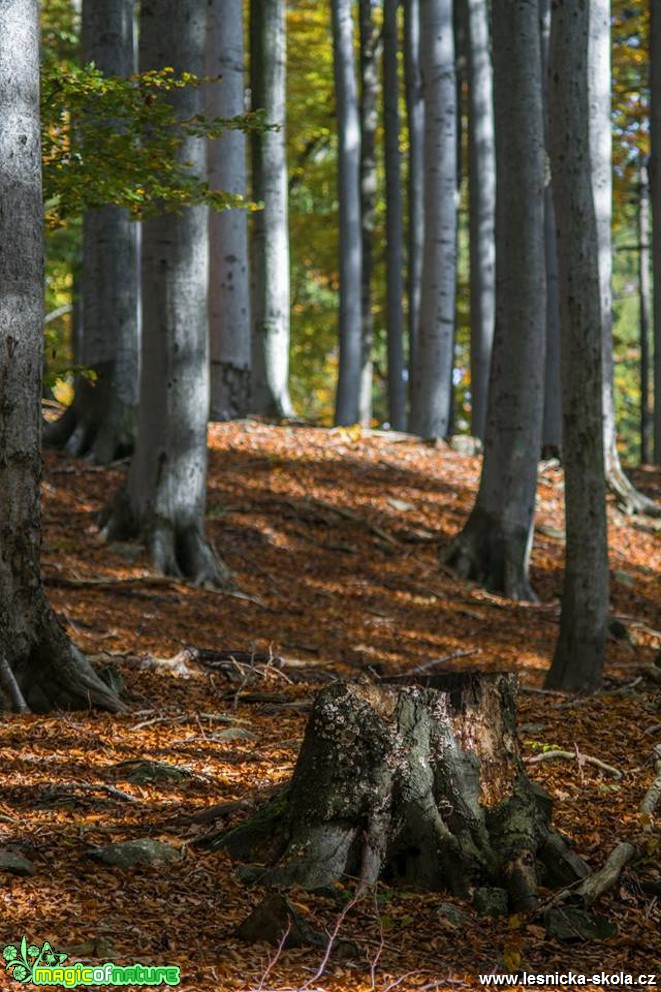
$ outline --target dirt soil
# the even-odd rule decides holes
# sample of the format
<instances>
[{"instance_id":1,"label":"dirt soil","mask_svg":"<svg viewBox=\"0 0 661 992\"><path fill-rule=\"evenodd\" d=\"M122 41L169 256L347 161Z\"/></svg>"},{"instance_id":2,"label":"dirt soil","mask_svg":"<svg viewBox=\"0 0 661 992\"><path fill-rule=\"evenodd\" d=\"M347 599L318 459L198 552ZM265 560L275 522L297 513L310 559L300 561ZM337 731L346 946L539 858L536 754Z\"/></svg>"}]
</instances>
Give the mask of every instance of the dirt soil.
<instances>
[{"instance_id":1,"label":"dirt soil","mask_svg":"<svg viewBox=\"0 0 661 992\"><path fill-rule=\"evenodd\" d=\"M112 663L125 681L126 714L77 713L48 716L5 716L0 726L4 775L0 795L0 847L31 859L34 876L0 875L3 943L48 941L75 961L179 965L184 992L299 990L479 989L478 973L504 970L657 973L661 985L661 901L641 889L641 882L661 884L661 808L648 823L638 809L654 778L652 749L661 742L661 686L641 674L661 649L661 538L654 520L628 518L609 505L613 625L604 691L592 699L540 693L557 634L563 558L562 474L555 463L541 466L532 574L539 604L516 604L458 580L438 563L438 552L465 522L479 478L480 459L395 434L273 426L251 421L211 427L207 531L234 573L243 595L228 595L155 576L140 546L102 544L96 521L103 504L122 484L127 466L102 469L49 453L43 486L44 528L43 569L51 601L71 636L98 667ZM234 933L263 894L243 884L226 856L195 845L206 832L237 823L292 773L312 696L330 678L369 678L411 672L418 665L428 670L514 670L520 675L519 724L524 756L533 759L552 746L576 753L576 759L532 762L529 773L554 795L554 822L591 866L598 869L619 840L639 844L640 857L595 908L619 929L607 940L568 944L549 937L533 917L485 918L447 895L381 889L342 913L351 888L318 896L296 890L290 898L316 932L337 930L338 945L320 973L324 952L316 946L279 951L265 943L245 944ZM99 864L89 856L93 846L144 837L165 841L180 850L176 863L122 869ZM137 763L146 760L178 766L183 777L131 782ZM635 481L649 495L661 500L661 471L638 471ZM191 648L212 651L197 663L184 653L180 669L155 662ZM227 804L206 824L191 817L216 804ZM0 990L20 987L0 968Z\"/></svg>"}]
</instances>

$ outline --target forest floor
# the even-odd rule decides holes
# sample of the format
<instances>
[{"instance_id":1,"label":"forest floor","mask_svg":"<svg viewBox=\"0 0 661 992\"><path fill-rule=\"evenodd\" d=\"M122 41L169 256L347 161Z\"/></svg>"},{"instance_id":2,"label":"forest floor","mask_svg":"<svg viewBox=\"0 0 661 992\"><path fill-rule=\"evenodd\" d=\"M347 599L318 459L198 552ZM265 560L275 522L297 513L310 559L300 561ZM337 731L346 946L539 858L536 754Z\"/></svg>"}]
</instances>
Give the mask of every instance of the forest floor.
<instances>
[{"instance_id":1,"label":"forest floor","mask_svg":"<svg viewBox=\"0 0 661 992\"><path fill-rule=\"evenodd\" d=\"M74 640L98 666L112 661L124 679L128 713L6 717L0 725L4 777L0 797L0 845L32 860L33 877L1 876L2 929L6 943L48 941L75 961L179 965L184 992L299 990L478 989L477 974L490 971L655 973L661 985L661 901L641 891L640 878L661 882L661 810L646 832L639 804L653 780L652 748L661 742L661 687L638 674L657 657L661 644L661 533L653 520L627 518L609 504L612 614L622 625L609 640L605 691L590 699L539 693L557 635L564 546L561 472L554 463L541 466L532 574L539 604L515 604L460 580L438 564L438 552L466 520L479 477L480 459L401 436L341 429L328 430L243 423L211 427L208 531L247 599L155 577L139 546L102 544L96 515L125 478L125 466L103 469L49 453L43 485L44 527L43 569L51 601ZM285 950L239 941L235 931L261 897L242 883L227 856L196 845L207 831L236 824L277 785L288 781L295 763L311 698L324 680L405 673L436 661L440 669L514 670L520 675L519 728L524 757L538 757L549 746L575 752L577 759L533 762L529 773L554 795L554 822L593 869L600 866L619 840L635 841L643 855L596 907L619 929L611 939L570 944L551 939L532 917L483 918L447 895L382 889L349 909L337 935L354 949L331 955L320 975L324 951L310 947ZM98 864L88 856L94 846L148 836L175 845L182 854L175 863L122 869ZM296 891L291 900L317 931L332 931L339 918L338 899ZM190 647L226 654L213 665L158 666L155 658L170 658ZM181 777L134 782L132 772L144 760L178 766ZM661 471L636 472L636 481L648 495L661 499ZM208 823L191 817L216 804L225 804ZM585 756L601 759L619 774L583 761ZM0 990L19 987L0 970Z\"/></svg>"}]
</instances>

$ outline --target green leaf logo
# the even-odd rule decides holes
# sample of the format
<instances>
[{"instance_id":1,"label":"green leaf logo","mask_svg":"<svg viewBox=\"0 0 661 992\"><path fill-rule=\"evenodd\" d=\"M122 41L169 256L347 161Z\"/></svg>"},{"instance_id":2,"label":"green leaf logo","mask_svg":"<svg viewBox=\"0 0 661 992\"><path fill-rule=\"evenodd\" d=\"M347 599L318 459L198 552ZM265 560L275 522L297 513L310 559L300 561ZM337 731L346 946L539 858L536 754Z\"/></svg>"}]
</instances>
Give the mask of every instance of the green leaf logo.
<instances>
[{"instance_id":1,"label":"green leaf logo","mask_svg":"<svg viewBox=\"0 0 661 992\"><path fill-rule=\"evenodd\" d=\"M27 983L32 980L33 970L37 965L57 966L66 961L67 955L54 950L48 941L45 941L41 947L35 944L28 945L26 936L23 936L19 945L6 945L2 951L2 957L5 962L5 969L16 982Z\"/></svg>"}]
</instances>

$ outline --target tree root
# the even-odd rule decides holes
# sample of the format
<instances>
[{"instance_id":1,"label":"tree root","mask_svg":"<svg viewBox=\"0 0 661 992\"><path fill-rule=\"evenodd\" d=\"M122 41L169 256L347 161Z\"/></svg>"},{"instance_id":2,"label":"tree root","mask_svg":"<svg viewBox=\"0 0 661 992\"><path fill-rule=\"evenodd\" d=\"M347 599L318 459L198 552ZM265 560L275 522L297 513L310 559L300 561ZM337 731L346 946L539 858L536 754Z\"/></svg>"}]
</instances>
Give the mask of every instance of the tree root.
<instances>
[{"instance_id":1,"label":"tree root","mask_svg":"<svg viewBox=\"0 0 661 992\"><path fill-rule=\"evenodd\" d=\"M661 517L661 505L643 494L637 489L625 474L618 462L614 465L612 460L607 472L606 479L608 488L615 497L620 508L626 515L645 515L651 517Z\"/></svg>"},{"instance_id":2,"label":"tree root","mask_svg":"<svg viewBox=\"0 0 661 992\"><path fill-rule=\"evenodd\" d=\"M527 573L528 557L528 534L514 527L509 533L504 530L502 523L480 509L474 508L464 528L439 555L440 562L452 568L460 578L474 581L485 587L489 592L498 593L513 600L535 602L537 598L530 584Z\"/></svg>"}]
</instances>

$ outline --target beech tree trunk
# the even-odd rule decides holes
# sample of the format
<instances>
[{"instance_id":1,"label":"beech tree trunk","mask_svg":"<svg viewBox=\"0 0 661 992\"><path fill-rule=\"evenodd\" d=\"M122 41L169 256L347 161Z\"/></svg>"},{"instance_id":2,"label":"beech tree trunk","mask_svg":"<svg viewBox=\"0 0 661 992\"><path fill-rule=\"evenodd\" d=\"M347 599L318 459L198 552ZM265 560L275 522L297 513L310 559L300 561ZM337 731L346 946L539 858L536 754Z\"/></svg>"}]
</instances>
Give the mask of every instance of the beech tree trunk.
<instances>
[{"instance_id":1,"label":"beech tree trunk","mask_svg":"<svg viewBox=\"0 0 661 992\"><path fill-rule=\"evenodd\" d=\"M641 464L647 464L651 461L652 445L652 428L653 424L650 407L650 340L649 336L651 308L650 261L650 211L648 161L646 156L642 161L639 174L640 180L638 215L639 267L639 302L640 312L639 317L640 339L640 431L641 449L640 458Z\"/></svg>"},{"instance_id":2,"label":"beech tree trunk","mask_svg":"<svg viewBox=\"0 0 661 992\"><path fill-rule=\"evenodd\" d=\"M372 414L374 321L372 309L373 248L378 180L376 156L376 135L378 123L377 105L379 90L379 81L377 69L378 43L378 32L374 23L372 0L360 0L358 7L359 21L360 54L359 59L361 84L359 109L360 115L360 201L362 260L362 278L361 301L362 326L359 413L360 424L370 425Z\"/></svg>"},{"instance_id":3,"label":"beech tree trunk","mask_svg":"<svg viewBox=\"0 0 661 992\"><path fill-rule=\"evenodd\" d=\"M75 457L89 454L102 465L131 452L134 446L139 384L139 338L138 227L125 208L107 206L87 211L84 218L81 282L83 323L81 348L76 360L95 373L95 378L77 377L73 403L59 420L45 428L44 441L47 445L63 448ZM82 7L82 48L84 61L93 61L98 69L109 75L128 77L134 72L134 0L85 0Z\"/></svg>"},{"instance_id":4,"label":"beech tree trunk","mask_svg":"<svg viewBox=\"0 0 661 992\"><path fill-rule=\"evenodd\" d=\"M210 210L209 317L211 380L210 416L212 420L225 421L246 416L249 409L251 362L251 318L247 219L246 209L234 208L220 212ZM244 56L242 0L214 0L208 4L207 40L207 72L213 78L220 76L220 81L208 85L207 110L210 117L230 118L244 114ZM209 181L212 188L246 196L246 136L241 130L229 130L208 145Z\"/></svg>"},{"instance_id":5,"label":"beech tree trunk","mask_svg":"<svg viewBox=\"0 0 661 992\"><path fill-rule=\"evenodd\" d=\"M547 294L546 301L546 347L544 413L542 433L542 457L560 457L562 448L562 413L560 355L560 322L558 276L558 262L556 225L552 178L549 170L545 187L544 214ZM549 87L548 83L551 18L550 0L540 0L540 9L545 139L547 151L549 147Z\"/></svg>"},{"instance_id":6,"label":"beech tree trunk","mask_svg":"<svg viewBox=\"0 0 661 992\"><path fill-rule=\"evenodd\" d=\"M41 470L41 398L43 350L43 216L39 108L39 42L37 0L0 0L0 118L3 127L0 148L0 388L1 393L0 418L0 641L2 703L41 712L57 708L86 708L94 704L115 711L124 708L113 692L100 681L79 651L71 644L46 600L40 576L41 523L39 489Z\"/></svg>"},{"instance_id":7,"label":"beech tree trunk","mask_svg":"<svg viewBox=\"0 0 661 992\"><path fill-rule=\"evenodd\" d=\"M404 5L404 64L408 134L408 174L407 181L408 203L408 249L407 286L408 308L408 367L410 394L412 386L412 370L415 364L416 343L419 329L424 235L424 105L420 64L420 23L419 0L408 0Z\"/></svg>"},{"instance_id":8,"label":"beech tree trunk","mask_svg":"<svg viewBox=\"0 0 661 992\"><path fill-rule=\"evenodd\" d=\"M638 491L623 471L617 446L613 374L612 293L612 142L611 117L611 0L592 0L590 7L589 65L590 153L598 238L599 270L601 293L603 340L602 347L603 375L603 420L606 481L624 509L630 513L643 513L655 516L661 515L661 507Z\"/></svg>"},{"instance_id":9,"label":"beech tree trunk","mask_svg":"<svg viewBox=\"0 0 661 992\"><path fill-rule=\"evenodd\" d=\"M417 340L411 399L411 430L423 438L443 437L448 433L451 411L457 260L457 206L456 187L457 165L457 103L452 0L428 0L421 5L421 57L424 92L425 120L424 143L424 187L425 231L419 331Z\"/></svg>"},{"instance_id":10,"label":"beech tree trunk","mask_svg":"<svg viewBox=\"0 0 661 992\"><path fill-rule=\"evenodd\" d=\"M252 365L252 412L279 418L293 417L294 412L289 393L290 303L290 262L288 216L288 183L286 149L286 6L284 0L250 0L250 74L253 110L264 109L267 123L278 125L278 129L254 134L252 139L253 199L265 206L253 215L253 316L254 329Z\"/></svg>"},{"instance_id":11,"label":"beech tree trunk","mask_svg":"<svg viewBox=\"0 0 661 992\"><path fill-rule=\"evenodd\" d=\"M401 180L398 50L398 0L385 0L383 36L385 161L386 185L386 314L388 369L388 418L392 429L400 431L406 429L403 332L403 209Z\"/></svg>"},{"instance_id":12,"label":"beech tree trunk","mask_svg":"<svg viewBox=\"0 0 661 992\"><path fill-rule=\"evenodd\" d=\"M478 496L467 523L443 556L457 572L513 599L534 599L528 575L534 513L537 470L541 441L546 320L545 315L544 191L545 165L538 10L526 0L502 0L493 18L497 185L496 228L496 316L483 465Z\"/></svg>"},{"instance_id":13,"label":"beech tree trunk","mask_svg":"<svg viewBox=\"0 0 661 992\"><path fill-rule=\"evenodd\" d=\"M143 226L142 269L143 331L142 373L137 442L129 473L128 486L110 510L104 533L109 540L143 536L156 568L167 574L184 576L200 584L228 585L230 575L204 538L207 461L206 431L209 406L208 330L207 294L208 282L208 212L202 205L148 219ZM171 65L176 73L187 71L203 76L206 6L191 11L177 0L141 0L140 62L142 71ZM179 115L186 120L201 111L202 90L191 87L175 90L171 98ZM184 137L179 153L182 159L204 175L206 152L203 140Z\"/></svg>"},{"instance_id":14,"label":"beech tree trunk","mask_svg":"<svg viewBox=\"0 0 661 992\"><path fill-rule=\"evenodd\" d=\"M593 165L590 153L589 74L588 44L591 7L568 0L554 0L551 40L551 157L557 225L561 321L566 537L566 555L559 637L545 685L575 692L592 692L600 687L606 640L609 587L604 459L602 367L604 286L598 213L593 196Z\"/></svg>"},{"instance_id":15,"label":"beech tree trunk","mask_svg":"<svg viewBox=\"0 0 661 992\"><path fill-rule=\"evenodd\" d=\"M650 168L650 196L652 211L652 264L654 293L653 298L653 326L654 356L653 361L654 385L653 414L654 456L656 464L661 464L661 289L661 206L661 10L658 4L650 3L650 50L649 54L650 74L650 133L651 145Z\"/></svg>"},{"instance_id":16,"label":"beech tree trunk","mask_svg":"<svg viewBox=\"0 0 661 992\"><path fill-rule=\"evenodd\" d=\"M296 768L286 793L254 819L230 832L220 841L234 857L267 863L261 881L269 885L321 888L347 878L357 878L361 887L373 886L379 879L424 889L447 890L460 897L490 898L492 904L514 913L535 906L538 883L555 884L583 877L588 871L550 826L551 797L528 779L518 751L515 726L515 678L508 675L448 674L415 680L394 678L377 684L335 683L320 692L315 701Z\"/></svg>"},{"instance_id":17,"label":"beech tree trunk","mask_svg":"<svg viewBox=\"0 0 661 992\"><path fill-rule=\"evenodd\" d=\"M351 0L332 0L333 52L338 134L339 256L340 302L339 325L339 371L336 402L336 424L349 425L358 422L361 372L361 325L362 249L360 203L360 131L354 63L354 37Z\"/></svg>"},{"instance_id":18,"label":"beech tree trunk","mask_svg":"<svg viewBox=\"0 0 661 992\"><path fill-rule=\"evenodd\" d=\"M472 433L483 440L485 434L488 388L495 317L495 178L496 174L493 93L488 4L486 0L467 0L469 87L469 190L470 256L470 330Z\"/></svg>"}]
</instances>

